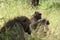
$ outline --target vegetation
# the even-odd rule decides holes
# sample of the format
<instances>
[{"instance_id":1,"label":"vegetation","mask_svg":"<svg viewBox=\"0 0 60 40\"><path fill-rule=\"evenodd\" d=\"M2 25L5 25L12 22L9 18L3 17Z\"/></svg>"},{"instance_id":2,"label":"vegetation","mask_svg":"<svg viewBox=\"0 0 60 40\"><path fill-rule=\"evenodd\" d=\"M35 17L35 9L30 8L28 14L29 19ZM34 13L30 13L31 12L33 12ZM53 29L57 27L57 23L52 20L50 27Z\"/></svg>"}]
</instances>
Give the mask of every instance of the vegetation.
<instances>
[{"instance_id":1,"label":"vegetation","mask_svg":"<svg viewBox=\"0 0 60 40\"><path fill-rule=\"evenodd\" d=\"M35 7L32 8L28 3L28 0L0 0L0 29L4 24L4 23L10 19L12 19L17 16L22 16L23 15L28 17L29 18L30 18L32 14L36 11L38 11L42 13L42 18L47 18L50 22L49 28L49 32L48 32L47 36L44 37L42 34L41 36L39 32L34 33L33 32L31 36L26 33L26 37L30 40L60 40L60 4L59 0L56 2L57 1L53 2L52 2L48 0L40 0L39 5ZM4 36L2 36L3 38L4 38ZM3 34L2 33L2 35L3 35ZM7 38L7 40L8 40L8 39ZM4 39L3 39L3 40L4 40Z\"/></svg>"}]
</instances>

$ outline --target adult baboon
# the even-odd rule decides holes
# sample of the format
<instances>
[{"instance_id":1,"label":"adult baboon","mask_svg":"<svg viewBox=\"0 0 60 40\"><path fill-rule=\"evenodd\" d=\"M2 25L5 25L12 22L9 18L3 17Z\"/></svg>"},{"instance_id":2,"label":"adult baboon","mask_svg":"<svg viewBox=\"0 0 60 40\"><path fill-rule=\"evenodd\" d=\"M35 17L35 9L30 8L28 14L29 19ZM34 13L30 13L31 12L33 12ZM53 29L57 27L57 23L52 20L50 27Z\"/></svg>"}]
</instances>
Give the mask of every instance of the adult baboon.
<instances>
[{"instance_id":1,"label":"adult baboon","mask_svg":"<svg viewBox=\"0 0 60 40\"><path fill-rule=\"evenodd\" d=\"M36 11L35 12L32 16L31 18L31 22L30 26L31 30L35 30L37 26L37 21L41 19L42 17L41 16L42 14Z\"/></svg>"},{"instance_id":2,"label":"adult baboon","mask_svg":"<svg viewBox=\"0 0 60 40\"><path fill-rule=\"evenodd\" d=\"M30 30L29 26L31 22L30 21L27 17L23 16L19 17L17 17L11 20L10 20L6 23L5 24L2 28L1 31L1 33L7 34L5 33L10 32L13 34L11 35L12 39L10 40L16 40L14 37L16 36L14 35L18 35L16 33L12 33L15 32L17 31L14 29L18 28L19 29L18 32L19 35L17 36L19 36L19 39L18 40L25 40L24 33L24 31L28 33L29 34L31 34L31 30ZM17 24L17 28L16 26Z\"/></svg>"},{"instance_id":3,"label":"adult baboon","mask_svg":"<svg viewBox=\"0 0 60 40\"><path fill-rule=\"evenodd\" d=\"M33 6L37 6L39 4L39 0L29 0L31 5Z\"/></svg>"}]
</instances>

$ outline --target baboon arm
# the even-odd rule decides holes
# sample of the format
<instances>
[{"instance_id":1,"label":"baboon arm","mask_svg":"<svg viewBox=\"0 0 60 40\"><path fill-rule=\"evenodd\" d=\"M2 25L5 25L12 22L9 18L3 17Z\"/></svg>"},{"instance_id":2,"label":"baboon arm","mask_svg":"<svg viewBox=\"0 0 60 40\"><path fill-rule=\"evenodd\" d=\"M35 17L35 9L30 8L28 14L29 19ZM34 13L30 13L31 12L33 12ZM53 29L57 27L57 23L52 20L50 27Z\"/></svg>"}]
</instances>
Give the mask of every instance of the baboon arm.
<instances>
[{"instance_id":1,"label":"baboon arm","mask_svg":"<svg viewBox=\"0 0 60 40\"><path fill-rule=\"evenodd\" d=\"M39 23L43 20L41 19L36 22Z\"/></svg>"}]
</instances>

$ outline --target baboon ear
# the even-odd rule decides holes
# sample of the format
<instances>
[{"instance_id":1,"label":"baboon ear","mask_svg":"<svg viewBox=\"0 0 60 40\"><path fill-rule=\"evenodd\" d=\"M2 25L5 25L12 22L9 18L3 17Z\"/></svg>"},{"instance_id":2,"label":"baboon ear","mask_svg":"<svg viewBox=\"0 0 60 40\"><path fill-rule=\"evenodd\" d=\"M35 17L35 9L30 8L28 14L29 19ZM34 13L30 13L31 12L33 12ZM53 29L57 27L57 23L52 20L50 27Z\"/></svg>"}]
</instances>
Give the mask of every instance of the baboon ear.
<instances>
[{"instance_id":1,"label":"baboon ear","mask_svg":"<svg viewBox=\"0 0 60 40\"><path fill-rule=\"evenodd\" d=\"M46 19L43 19L42 22L45 23L46 21Z\"/></svg>"},{"instance_id":2,"label":"baboon ear","mask_svg":"<svg viewBox=\"0 0 60 40\"><path fill-rule=\"evenodd\" d=\"M48 26L50 23L48 19L46 23Z\"/></svg>"}]
</instances>

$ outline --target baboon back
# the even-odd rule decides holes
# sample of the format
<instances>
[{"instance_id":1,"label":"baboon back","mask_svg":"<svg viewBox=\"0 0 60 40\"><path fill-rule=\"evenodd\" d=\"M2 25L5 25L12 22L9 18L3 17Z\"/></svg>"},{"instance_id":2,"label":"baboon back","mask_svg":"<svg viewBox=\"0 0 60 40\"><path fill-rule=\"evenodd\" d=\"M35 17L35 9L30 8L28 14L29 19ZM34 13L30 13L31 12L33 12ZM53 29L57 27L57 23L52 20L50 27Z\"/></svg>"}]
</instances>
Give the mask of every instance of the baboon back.
<instances>
[{"instance_id":1,"label":"baboon back","mask_svg":"<svg viewBox=\"0 0 60 40\"><path fill-rule=\"evenodd\" d=\"M24 16L21 16L21 17L16 17L16 18L14 18L14 19L10 20L5 23L0 32L0 33L5 35L9 33L11 33L10 37L11 37L11 40L15 40L16 37L18 37L18 40L25 40L25 37L24 37L24 32L27 32L28 34L31 34L31 30L30 29L29 26L31 22L30 21L27 17ZM15 32L17 32L16 34ZM19 30L19 29L21 29ZM16 29L17 28L17 29ZM16 30L17 30L17 31ZM17 34L18 33L18 34ZM19 36L18 36L19 35Z\"/></svg>"}]
</instances>

